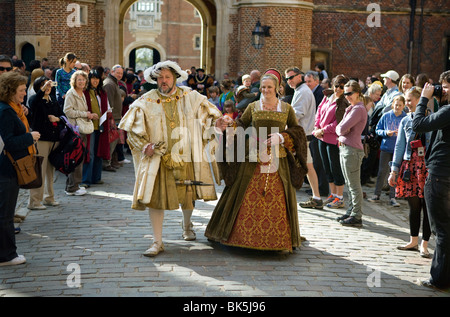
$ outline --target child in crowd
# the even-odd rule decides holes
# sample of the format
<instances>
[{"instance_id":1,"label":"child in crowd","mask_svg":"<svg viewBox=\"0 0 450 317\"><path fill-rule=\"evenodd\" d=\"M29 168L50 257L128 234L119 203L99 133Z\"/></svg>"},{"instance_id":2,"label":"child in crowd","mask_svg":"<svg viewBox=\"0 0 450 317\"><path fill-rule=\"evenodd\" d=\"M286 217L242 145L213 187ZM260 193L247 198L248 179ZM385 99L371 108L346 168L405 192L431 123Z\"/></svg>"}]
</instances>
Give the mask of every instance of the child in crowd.
<instances>
[{"instance_id":1,"label":"child in crowd","mask_svg":"<svg viewBox=\"0 0 450 317\"><path fill-rule=\"evenodd\" d=\"M376 128L376 134L382 137L382 141L380 147L379 167L374 195L367 201L373 202L379 202L382 189L385 184L387 184L387 178L390 170L389 163L392 159L397 137L398 129L400 122L406 115L406 114L403 110L405 106L405 100L402 94L394 98L392 105L393 109L384 114L379 121ZM394 207L400 207L399 203L395 199L395 187L390 187L390 205Z\"/></svg>"},{"instance_id":2,"label":"child in crowd","mask_svg":"<svg viewBox=\"0 0 450 317\"><path fill-rule=\"evenodd\" d=\"M234 120L238 115L238 113L235 108L235 106L233 100L226 100L224 104L224 116L227 116Z\"/></svg>"},{"instance_id":3,"label":"child in crowd","mask_svg":"<svg viewBox=\"0 0 450 317\"><path fill-rule=\"evenodd\" d=\"M211 97L207 100L216 106L217 108L219 105L219 94L220 92L218 87L216 86L212 86L208 88L210 96Z\"/></svg>"}]
</instances>

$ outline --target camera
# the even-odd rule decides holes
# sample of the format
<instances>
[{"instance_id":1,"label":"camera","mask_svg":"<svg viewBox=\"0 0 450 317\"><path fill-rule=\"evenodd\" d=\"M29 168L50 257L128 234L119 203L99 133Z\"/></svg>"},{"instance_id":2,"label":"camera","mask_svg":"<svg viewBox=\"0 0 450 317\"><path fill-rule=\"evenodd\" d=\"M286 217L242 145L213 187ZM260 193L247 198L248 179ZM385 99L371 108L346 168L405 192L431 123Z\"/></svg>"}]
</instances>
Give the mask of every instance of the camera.
<instances>
[{"instance_id":1,"label":"camera","mask_svg":"<svg viewBox=\"0 0 450 317\"><path fill-rule=\"evenodd\" d=\"M422 147L422 141L420 140L413 140L415 141L411 141L410 144L412 149L413 149L417 148Z\"/></svg>"},{"instance_id":2,"label":"camera","mask_svg":"<svg viewBox=\"0 0 450 317\"><path fill-rule=\"evenodd\" d=\"M442 86L440 85L435 85L434 88L433 96L437 97L440 100L442 96L442 91L443 93Z\"/></svg>"},{"instance_id":3,"label":"camera","mask_svg":"<svg viewBox=\"0 0 450 317\"><path fill-rule=\"evenodd\" d=\"M405 169L402 176L402 180L406 182L409 182L410 181L411 173L409 169Z\"/></svg>"}]
</instances>

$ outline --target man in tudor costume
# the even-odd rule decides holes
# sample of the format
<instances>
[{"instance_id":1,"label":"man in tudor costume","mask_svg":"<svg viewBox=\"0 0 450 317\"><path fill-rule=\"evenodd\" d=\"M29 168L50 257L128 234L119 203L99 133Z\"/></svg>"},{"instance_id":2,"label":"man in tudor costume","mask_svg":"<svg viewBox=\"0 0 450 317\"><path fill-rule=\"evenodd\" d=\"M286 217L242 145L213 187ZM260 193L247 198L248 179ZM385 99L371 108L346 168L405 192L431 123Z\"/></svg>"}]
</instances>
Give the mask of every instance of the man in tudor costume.
<instances>
[{"instance_id":1,"label":"man in tudor costume","mask_svg":"<svg viewBox=\"0 0 450 317\"><path fill-rule=\"evenodd\" d=\"M132 151L136 178L131 209L140 210L148 209L153 232L154 243L144 252L144 256L154 256L163 251L162 230L165 210L177 210L181 206L183 217L183 238L188 241L196 239L191 220L195 200L203 199L205 201L217 199L213 181L219 179L218 169L215 161L209 163L203 156L207 144L216 142L214 135L207 137L204 132L215 126L223 131L230 123L214 105L207 101L206 97L187 87L177 87L176 82L180 83L187 78L187 73L180 68L178 64L172 61L164 61L145 70L144 75L147 82L156 83L158 88L147 92L133 103L120 122L119 128L127 131L127 141Z\"/></svg>"},{"instance_id":2,"label":"man in tudor costume","mask_svg":"<svg viewBox=\"0 0 450 317\"><path fill-rule=\"evenodd\" d=\"M214 79L211 77L205 74L205 70L201 68L198 68L195 74L190 75L188 79L188 84L192 89L197 91L201 94L206 96L210 99L208 88L212 86L214 83Z\"/></svg>"}]
</instances>

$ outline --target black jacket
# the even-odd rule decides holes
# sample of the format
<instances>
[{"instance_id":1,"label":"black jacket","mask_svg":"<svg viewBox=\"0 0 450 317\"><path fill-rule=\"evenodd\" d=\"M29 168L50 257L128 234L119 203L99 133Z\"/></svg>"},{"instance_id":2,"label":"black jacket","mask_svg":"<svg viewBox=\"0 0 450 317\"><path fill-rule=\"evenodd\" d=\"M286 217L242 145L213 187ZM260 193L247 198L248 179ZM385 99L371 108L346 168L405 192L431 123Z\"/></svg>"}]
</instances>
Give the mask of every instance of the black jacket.
<instances>
[{"instance_id":1,"label":"black jacket","mask_svg":"<svg viewBox=\"0 0 450 317\"><path fill-rule=\"evenodd\" d=\"M44 93L40 88L37 93L30 97L30 101L31 119L30 125L33 131L37 131L41 134L40 141L50 141L54 142L59 140L60 129L62 125L62 120L59 124L54 124L48 119L48 115L53 115L57 117L63 116L64 114L61 108L56 100L50 97L49 101L43 99Z\"/></svg>"},{"instance_id":2,"label":"black jacket","mask_svg":"<svg viewBox=\"0 0 450 317\"><path fill-rule=\"evenodd\" d=\"M441 176L450 177L450 172L450 105L441 106L438 111L427 116L426 114L428 99L424 97L421 97L413 118L413 130L417 132L428 132L432 131L430 146L426 150L425 162L430 173L437 176Z\"/></svg>"},{"instance_id":3,"label":"black jacket","mask_svg":"<svg viewBox=\"0 0 450 317\"><path fill-rule=\"evenodd\" d=\"M29 154L28 147L33 144L33 139L31 133L27 133L25 126L12 108L7 104L3 102L0 102L0 135L4 143L4 150L8 151L14 159L19 159ZM0 157L0 178L11 178L18 177L9 158L1 150Z\"/></svg>"}]
</instances>

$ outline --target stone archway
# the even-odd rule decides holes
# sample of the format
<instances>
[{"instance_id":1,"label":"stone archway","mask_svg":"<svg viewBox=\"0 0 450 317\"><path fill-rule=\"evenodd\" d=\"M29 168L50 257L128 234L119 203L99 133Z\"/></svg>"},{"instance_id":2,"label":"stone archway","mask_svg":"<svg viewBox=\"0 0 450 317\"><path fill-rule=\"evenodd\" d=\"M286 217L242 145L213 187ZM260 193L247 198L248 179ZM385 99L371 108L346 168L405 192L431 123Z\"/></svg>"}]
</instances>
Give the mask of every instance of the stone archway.
<instances>
[{"instance_id":1,"label":"stone archway","mask_svg":"<svg viewBox=\"0 0 450 317\"><path fill-rule=\"evenodd\" d=\"M200 65L208 71L206 72L215 72L215 49L216 27L216 8L209 0L184 0L193 5L198 11L201 17L202 23L202 47L200 61ZM117 44L119 48L119 52L126 52L128 48L124 49L124 45L123 32L125 15L130 6L136 2L136 0L110 0L120 2L118 16L118 33ZM125 54L119 54L118 59L121 65L127 64L124 58ZM161 53L164 49L162 50L158 47L154 47ZM158 44L153 42L150 46L155 46ZM163 60L165 54L161 54L161 59Z\"/></svg>"},{"instance_id":2,"label":"stone archway","mask_svg":"<svg viewBox=\"0 0 450 317\"><path fill-rule=\"evenodd\" d=\"M166 60L166 55L167 57L166 50L162 46L157 43L153 42L145 41L137 41L132 43L125 48L123 52L124 59L123 66L125 67L129 67L128 58L133 50L144 47L150 48L158 51L160 56L161 61Z\"/></svg>"}]
</instances>

